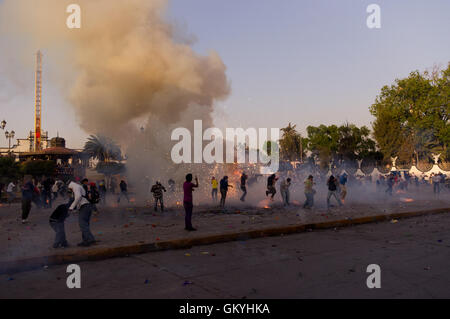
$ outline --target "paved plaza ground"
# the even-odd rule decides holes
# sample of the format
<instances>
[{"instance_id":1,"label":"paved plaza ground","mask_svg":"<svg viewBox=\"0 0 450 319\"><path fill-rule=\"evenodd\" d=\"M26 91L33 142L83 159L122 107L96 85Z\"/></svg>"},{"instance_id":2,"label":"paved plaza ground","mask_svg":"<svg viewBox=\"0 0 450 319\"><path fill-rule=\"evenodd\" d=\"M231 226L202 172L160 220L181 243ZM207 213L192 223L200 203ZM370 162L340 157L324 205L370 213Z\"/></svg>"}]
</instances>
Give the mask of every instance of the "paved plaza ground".
<instances>
[{"instance_id":1,"label":"paved plaza ground","mask_svg":"<svg viewBox=\"0 0 450 319\"><path fill-rule=\"evenodd\" d=\"M444 194L438 198L433 196L430 189L427 193L395 194L392 198L381 194L370 203L358 198L351 198L343 208L335 207L327 211L325 198L318 197L315 208L311 210L304 210L298 200L289 208L284 208L279 201L271 202L263 199L262 204L268 208L249 206L232 200L225 212L214 205L206 205L196 206L194 210L193 224L199 231L187 233L184 229L184 212L182 207L172 207L163 213L153 211L152 207L139 206L138 204L123 204L118 207L99 207L100 214L91 219L91 229L99 243L91 248L80 248L75 245L82 240L76 212L66 222L67 237L71 248L55 250L51 247L54 239L54 233L47 222L52 210L39 209L33 208L27 225L20 224L20 204L4 205L0 208L0 262L10 262L26 258L62 254L76 254L80 251L86 251L93 249L159 242L177 239L193 238L263 229L273 227L289 226L386 214L426 210L437 208L450 208L450 195ZM413 202L408 200L416 198Z\"/></svg>"},{"instance_id":2,"label":"paved plaza ground","mask_svg":"<svg viewBox=\"0 0 450 319\"><path fill-rule=\"evenodd\" d=\"M330 230L316 231L280 237L271 237L195 247L184 250L173 250L98 261L78 263L81 268L81 289L68 289L66 285L66 265L54 266L21 273L0 275L0 298L239 298L253 299L258 298L450 298L450 213L401 220L396 223L384 222ZM381 268L381 289L368 289L365 282L368 276L366 272L368 264L378 264ZM163 218L150 215L151 219Z\"/></svg>"}]
</instances>

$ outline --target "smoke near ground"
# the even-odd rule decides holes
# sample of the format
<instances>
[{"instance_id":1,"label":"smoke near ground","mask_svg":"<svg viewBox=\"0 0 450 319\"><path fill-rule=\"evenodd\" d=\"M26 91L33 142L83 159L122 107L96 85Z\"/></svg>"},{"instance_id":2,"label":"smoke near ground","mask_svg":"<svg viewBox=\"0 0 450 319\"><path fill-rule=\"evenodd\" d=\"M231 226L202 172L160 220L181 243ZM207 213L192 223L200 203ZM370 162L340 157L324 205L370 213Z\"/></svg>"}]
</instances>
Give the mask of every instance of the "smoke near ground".
<instances>
[{"instance_id":1,"label":"smoke near ground","mask_svg":"<svg viewBox=\"0 0 450 319\"><path fill-rule=\"evenodd\" d=\"M22 40L32 51L22 55L28 59L30 54L38 49L52 53L52 63L57 65L57 80L64 88L66 97L74 109L80 126L88 133L106 135L117 140L128 155L130 174L136 176L157 176L170 167L167 156L171 148L170 137L171 128L192 126L194 119L202 119L205 125L211 125L215 100L227 98L230 90L225 65L217 53L212 51L206 56L197 55L190 46L191 37L182 35L164 18L167 0L129 0L125 1L99 0L79 0L75 2L81 6L81 29L68 29L66 25L68 15L65 8L74 1L52 0L26 1L6 0L0 5L0 29L3 34Z\"/></svg>"}]
</instances>

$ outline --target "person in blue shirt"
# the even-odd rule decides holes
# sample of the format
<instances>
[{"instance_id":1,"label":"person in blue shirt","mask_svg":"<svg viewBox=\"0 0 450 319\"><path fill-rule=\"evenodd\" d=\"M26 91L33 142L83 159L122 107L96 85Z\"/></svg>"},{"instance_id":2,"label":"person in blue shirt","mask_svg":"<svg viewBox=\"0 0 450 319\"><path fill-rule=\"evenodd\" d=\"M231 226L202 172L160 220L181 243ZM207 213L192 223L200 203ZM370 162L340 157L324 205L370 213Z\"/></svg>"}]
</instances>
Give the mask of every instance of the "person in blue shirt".
<instances>
[{"instance_id":1,"label":"person in blue shirt","mask_svg":"<svg viewBox=\"0 0 450 319\"><path fill-rule=\"evenodd\" d=\"M348 175L345 173L341 175L339 181L340 185L340 189L341 201L344 202L347 195L347 189L346 185L348 180Z\"/></svg>"}]
</instances>

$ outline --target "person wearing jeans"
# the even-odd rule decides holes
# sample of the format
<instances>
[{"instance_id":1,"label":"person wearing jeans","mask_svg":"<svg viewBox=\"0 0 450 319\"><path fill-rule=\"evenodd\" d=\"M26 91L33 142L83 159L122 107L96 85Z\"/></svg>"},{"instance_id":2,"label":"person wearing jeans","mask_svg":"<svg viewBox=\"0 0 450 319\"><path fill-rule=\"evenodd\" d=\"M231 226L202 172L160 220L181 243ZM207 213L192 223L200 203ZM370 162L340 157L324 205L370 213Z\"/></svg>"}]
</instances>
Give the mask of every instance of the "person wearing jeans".
<instances>
[{"instance_id":1,"label":"person wearing jeans","mask_svg":"<svg viewBox=\"0 0 450 319\"><path fill-rule=\"evenodd\" d=\"M79 210L79 226L82 233L82 244L81 242L79 246L89 246L92 244L96 241L90 230L90 220L92 213L92 205L89 203L82 205Z\"/></svg>"},{"instance_id":2,"label":"person wearing jeans","mask_svg":"<svg viewBox=\"0 0 450 319\"><path fill-rule=\"evenodd\" d=\"M69 209L70 212L76 209L79 211L79 226L82 233L82 242L77 245L83 247L87 247L95 243L96 241L90 230L90 220L92 213L92 207L90 203L86 197L86 193L83 187L79 184L72 181L67 188L71 189L74 195L74 200Z\"/></svg>"},{"instance_id":3,"label":"person wearing jeans","mask_svg":"<svg viewBox=\"0 0 450 319\"><path fill-rule=\"evenodd\" d=\"M327 207L329 208L331 207L330 203L330 199L333 195L340 206L342 206L342 203L338 195L337 186L338 181L337 181L333 175L331 175L327 183L328 187L327 203Z\"/></svg>"},{"instance_id":4,"label":"person wearing jeans","mask_svg":"<svg viewBox=\"0 0 450 319\"><path fill-rule=\"evenodd\" d=\"M289 206L290 204L290 193L291 179L289 178L285 179L287 180L283 180L280 186L280 194L281 194L284 206Z\"/></svg>"},{"instance_id":5,"label":"person wearing jeans","mask_svg":"<svg viewBox=\"0 0 450 319\"><path fill-rule=\"evenodd\" d=\"M62 204L57 207L50 217L49 223L51 227L55 232L55 239L53 247L56 249L60 247L64 248L68 247L68 243L67 243L65 231L65 227L64 223L69 214L68 213L68 209L71 203L70 201L68 204Z\"/></svg>"}]
</instances>

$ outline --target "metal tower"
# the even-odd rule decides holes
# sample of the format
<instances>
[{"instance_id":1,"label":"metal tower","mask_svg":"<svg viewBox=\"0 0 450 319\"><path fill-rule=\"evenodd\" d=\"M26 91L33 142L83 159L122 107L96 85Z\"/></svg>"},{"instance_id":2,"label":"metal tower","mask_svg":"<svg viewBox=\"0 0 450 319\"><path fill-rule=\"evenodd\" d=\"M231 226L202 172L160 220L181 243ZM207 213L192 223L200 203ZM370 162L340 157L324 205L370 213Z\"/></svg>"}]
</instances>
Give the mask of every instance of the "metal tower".
<instances>
[{"instance_id":1,"label":"metal tower","mask_svg":"<svg viewBox=\"0 0 450 319\"><path fill-rule=\"evenodd\" d=\"M35 86L35 128L34 151L38 151L41 150L41 122L42 100L42 54L39 50L36 55L36 63Z\"/></svg>"}]
</instances>

